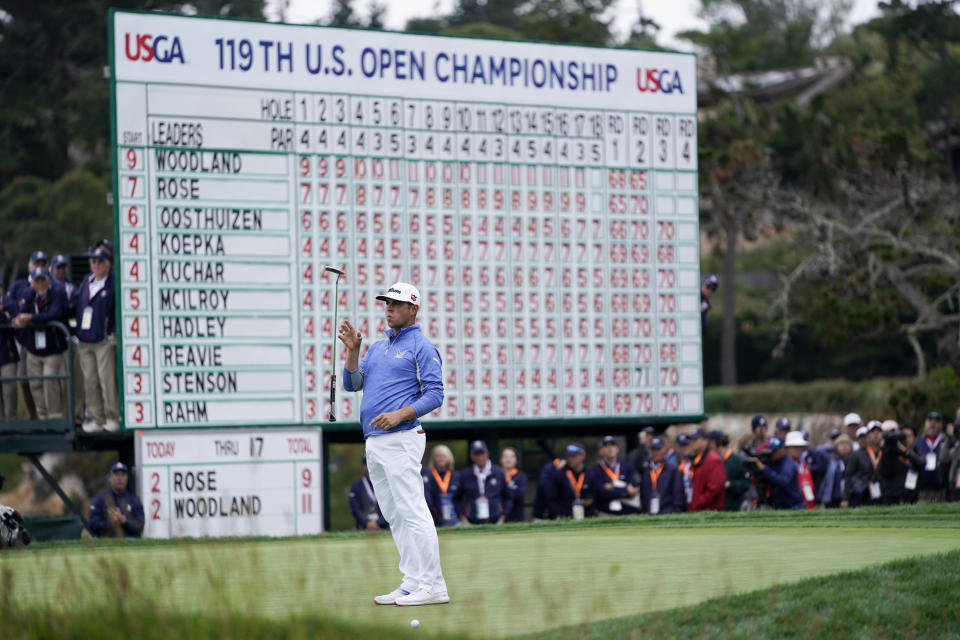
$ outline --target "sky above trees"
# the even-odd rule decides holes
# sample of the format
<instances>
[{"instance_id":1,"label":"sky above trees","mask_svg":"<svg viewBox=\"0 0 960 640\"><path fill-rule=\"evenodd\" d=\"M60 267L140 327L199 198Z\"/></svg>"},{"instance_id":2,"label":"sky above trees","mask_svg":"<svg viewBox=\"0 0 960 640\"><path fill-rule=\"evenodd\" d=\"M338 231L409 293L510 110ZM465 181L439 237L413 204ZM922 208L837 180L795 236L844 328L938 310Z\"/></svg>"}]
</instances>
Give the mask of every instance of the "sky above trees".
<instances>
[{"instance_id":1,"label":"sky above trees","mask_svg":"<svg viewBox=\"0 0 960 640\"><path fill-rule=\"evenodd\" d=\"M658 39L662 45L679 50L693 50L691 42L674 37L677 33L691 29L705 30L709 24L698 16L700 0L676 0L669 2L650 0L616 0L612 10L614 15L613 32L619 39L625 39L638 18L638 9L642 6L644 13L661 25L661 35ZM455 4L455 0L386 0L385 26L389 29L403 30L409 19L448 14ZM329 16L333 0L271 0L267 13L268 19L278 19L280 7L286 2L287 22L312 22L325 19ZM864 22L878 15L877 0L854 0L846 25L848 29L853 25ZM368 14L369 3L363 0L354 2L357 15L365 19Z\"/></svg>"}]
</instances>

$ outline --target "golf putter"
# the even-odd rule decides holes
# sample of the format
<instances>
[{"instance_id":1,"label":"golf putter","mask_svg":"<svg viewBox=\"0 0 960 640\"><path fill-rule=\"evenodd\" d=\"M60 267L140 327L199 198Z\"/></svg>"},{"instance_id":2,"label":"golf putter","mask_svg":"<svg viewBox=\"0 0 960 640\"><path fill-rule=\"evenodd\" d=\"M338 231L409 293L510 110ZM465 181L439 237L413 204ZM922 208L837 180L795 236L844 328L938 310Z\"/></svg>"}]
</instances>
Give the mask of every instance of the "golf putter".
<instances>
[{"instance_id":1,"label":"golf putter","mask_svg":"<svg viewBox=\"0 0 960 640\"><path fill-rule=\"evenodd\" d=\"M338 301L338 289L340 277L344 275L344 271L332 266L325 266L324 270L331 273L336 274L335 287L335 291L333 301L334 316L333 321L333 341L332 350L331 373L330 401L329 422L336 422L335 408L336 394L337 345L337 335L338 327L337 323Z\"/></svg>"}]
</instances>

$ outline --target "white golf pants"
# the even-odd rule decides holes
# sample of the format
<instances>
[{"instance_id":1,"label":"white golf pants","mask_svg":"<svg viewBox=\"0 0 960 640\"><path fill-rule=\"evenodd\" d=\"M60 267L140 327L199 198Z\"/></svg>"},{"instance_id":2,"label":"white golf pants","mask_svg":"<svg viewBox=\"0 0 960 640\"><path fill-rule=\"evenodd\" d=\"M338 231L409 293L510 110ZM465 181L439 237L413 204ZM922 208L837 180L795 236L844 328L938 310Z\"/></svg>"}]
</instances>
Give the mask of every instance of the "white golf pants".
<instances>
[{"instance_id":1,"label":"white golf pants","mask_svg":"<svg viewBox=\"0 0 960 640\"><path fill-rule=\"evenodd\" d=\"M441 569L437 532L424 496L424 484L420 472L422 459L425 449L425 433L421 427L409 430L368 437L365 444L368 470L381 511L388 523L400 556L399 568L403 575L401 588L411 592L422 586L433 592L446 592L446 586Z\"/></svg>"}]
</instances>

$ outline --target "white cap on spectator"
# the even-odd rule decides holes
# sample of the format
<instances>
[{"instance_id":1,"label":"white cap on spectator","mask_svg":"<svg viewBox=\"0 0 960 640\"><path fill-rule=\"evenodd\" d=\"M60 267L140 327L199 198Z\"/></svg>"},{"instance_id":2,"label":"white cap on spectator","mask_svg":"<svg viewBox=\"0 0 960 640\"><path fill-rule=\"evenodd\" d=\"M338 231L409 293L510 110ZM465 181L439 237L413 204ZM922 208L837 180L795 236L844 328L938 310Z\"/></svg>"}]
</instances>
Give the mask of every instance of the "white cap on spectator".
<instances>
[{"instance_id":1,"label":"white cap on spectator","mask_svg":"<svg viewBox=\"0 0 960 640\"><path fill-rule=\"evenodd\" d=\"M881 426L882 432L896 432L899 428L898 423L894 420L889 419L882 422Z\"/></svg>"},{"instance_id":2,"label":"white cap on spectator","mask_svg":"<svg viewBox=\"0 0 960 640\"><path fill-rule=\"evenodd\" d=\"M784 444L785 447L806 447L809 445L800 431L791 431L786 434L786 438Z\"/></svg>"},{"instance_id":3,"label":"white cap on spectator","mask_svg":"<svg viewBox=\"0 0 960 640\"><path fill-rule=\"evenodd\" d=\"M866 435L868 431L866 426L862 426L856 430L856 438L859 438Z\"/></svg>"},{"instance_id":4,"label":"white cap on spectator","mask_svg":"<svg viewBox=\"0 0 960 640\"><path fill-rule=\"evenodd\" d=\"M848 413L844 418L844 426L848 426L856 424L861 424L862 421L859 415L855 413Z\"/></svg>"}]
</instances>

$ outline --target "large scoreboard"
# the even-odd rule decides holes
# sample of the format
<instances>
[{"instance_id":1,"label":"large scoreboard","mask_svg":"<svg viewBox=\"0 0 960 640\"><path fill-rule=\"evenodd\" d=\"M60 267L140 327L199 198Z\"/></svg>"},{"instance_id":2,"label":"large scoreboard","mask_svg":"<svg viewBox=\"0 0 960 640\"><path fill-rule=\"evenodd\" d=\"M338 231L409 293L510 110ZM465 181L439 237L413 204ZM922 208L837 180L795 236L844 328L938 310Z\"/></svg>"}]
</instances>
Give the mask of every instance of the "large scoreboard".
<instances>
[{"instance_id":1,"label":"large scoreboard","mask_svg":"<svg viewBox=\"0 0 960 640\"><path fill-rule=\"evenodd\" d=\"M442 355L446 400L431 420L458 424L512 421L683 420L703 413L701 349L695 56L685 54L442 37L113 11L110 18L114 191L123 423L126 429L314 425L327 420L335 314L353 320L370 346L386 328L378 294L395 281L411 282L421 290L420 324ZM343 422L358 420L360 396L340 391L335 414ZM336 296L327 264L346 271Z\"/></svg>"}]
</instances>

